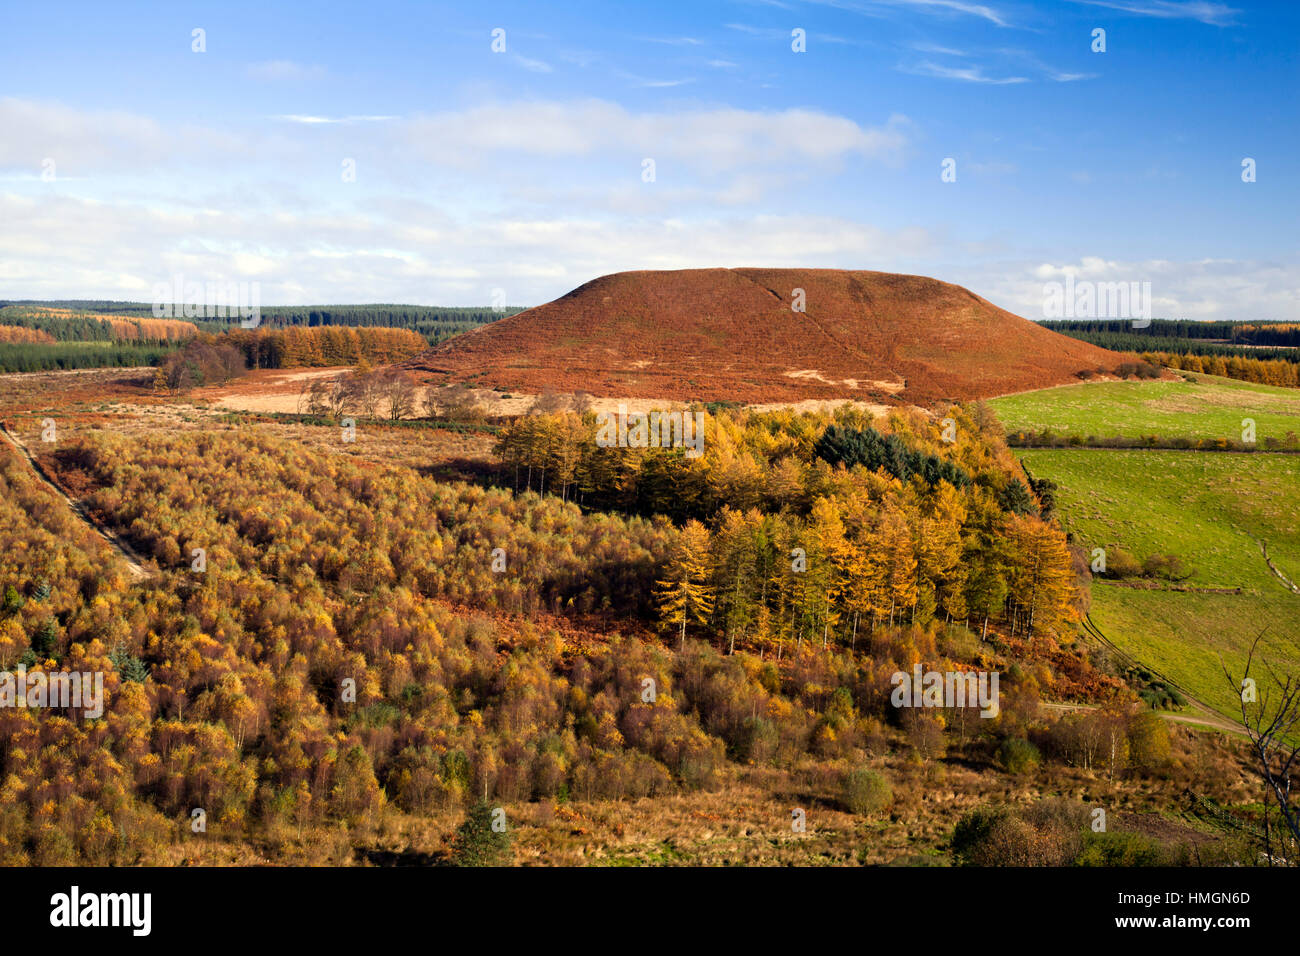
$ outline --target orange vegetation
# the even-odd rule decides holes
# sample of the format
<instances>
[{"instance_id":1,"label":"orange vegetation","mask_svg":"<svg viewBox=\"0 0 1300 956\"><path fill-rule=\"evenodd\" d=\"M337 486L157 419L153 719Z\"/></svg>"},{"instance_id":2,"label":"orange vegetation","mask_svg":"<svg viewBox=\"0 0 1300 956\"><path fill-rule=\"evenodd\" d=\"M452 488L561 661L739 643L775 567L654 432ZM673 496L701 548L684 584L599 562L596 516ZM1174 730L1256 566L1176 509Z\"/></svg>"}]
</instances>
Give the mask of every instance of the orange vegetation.
<instances>
[{"instance_id":1,"label":"orange vegetation","mask_svg":"<svg viewBox=\"0 0 1300 956\"><path fill-rule=\"evenodd\" d=\"M552 302L468 332L410 361L407 367L434 375L535 392L545 385L561 391L585 390L593 394L699 400L777 401L847 398L896 404L973 399L1067 383L1082 373L1108 372L1119 359L1115 353L1061 335L997 307L961 287L923 277L874 272L815 269L704 269L700 270L624 272L599 278ZM800 289L805 311L793 310Z\"/></svg>"},{"instance_id":2,"label":"orange vegetation","mask_svg":"<svg viewBox=\"0 0 1300 956\"><path fill-rule=\"evenodd\" d=\"M49 333L39 330L26 328L18 326L0 325L0 343L20 343L51 344L56 341Z\"/></svg>"}]
</instances>

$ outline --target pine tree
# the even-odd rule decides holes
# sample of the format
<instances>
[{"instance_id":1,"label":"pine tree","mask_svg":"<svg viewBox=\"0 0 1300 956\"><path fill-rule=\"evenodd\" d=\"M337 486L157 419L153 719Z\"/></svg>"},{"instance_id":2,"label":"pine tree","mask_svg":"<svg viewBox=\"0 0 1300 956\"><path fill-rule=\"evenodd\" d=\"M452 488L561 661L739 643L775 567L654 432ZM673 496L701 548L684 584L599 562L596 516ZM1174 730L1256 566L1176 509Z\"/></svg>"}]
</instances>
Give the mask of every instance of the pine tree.
<instances>
[{"instance_id":1,"label":"pine tree","mask_svg":"<svg viewBox=\"0 0 1300 956\"><path fill-rule=\"evenodd\" d=\"M485 801L479 801L470 809L465 820L457 830L452 849L452 860L455 865L464 867L505 866L512 862L510 851L511 840L509 832L505 829L497 830L493 828L494 808Z\"/></svg>"}]
</instances>

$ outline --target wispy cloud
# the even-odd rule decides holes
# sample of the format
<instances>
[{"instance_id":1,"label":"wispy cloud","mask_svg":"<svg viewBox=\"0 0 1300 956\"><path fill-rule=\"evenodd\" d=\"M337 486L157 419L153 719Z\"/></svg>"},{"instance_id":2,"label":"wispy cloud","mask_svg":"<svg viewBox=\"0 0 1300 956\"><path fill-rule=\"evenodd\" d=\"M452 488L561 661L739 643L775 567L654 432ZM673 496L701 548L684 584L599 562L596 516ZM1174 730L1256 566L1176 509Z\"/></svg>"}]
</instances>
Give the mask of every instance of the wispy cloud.
<instances>
[{"instance_id":1,"label":"wispy cloud","mask_svg":"<svg viewBox=\"0 0 1300 956\"><path fill-rule=\"evenodd\" d=\"M927 43L919 43L911 47L916 51L930 54L963 57L970 56L967 52L960 50Z\"/></svg>"},{"instance_id":2,"label":"wispy cloud","mask_svg":"<svg viewBox=\"0 0 1300 956\"><path fill-rule=\"evenodd\" d=\"M704 44L704 41L698 38L686 36L680 37L643 37L642 39L646 42L669 45L682 46L700 46Z\"/></svg>"},{"instance_id":3,"label":"wispy cloud","mask_svg":"<svg viewBox=\"0 0 1300 956\"><path fill-rule=\"evenodd\" d=\"M729 23L724 26L729 29L765 39L789 42L792 38L791 30L780 28L764 28L747 24ZM862 45L860 41L832 34L816 33L807 33L810 42L819 42L849 45Z\"/></svg>"},{"instance_id":4,"label":"wispy cloud","mask_svg":"<svg viewBox=\"0 0 1300 956\"><path fill-rule=\"evenodd\" d=\"M615 71L616 75L639 88L669 88L687 85L695 82L695 78L660 79L643 77L622 71Z\"/></svg>"},{"instance_id":5,"label":"wispy cloud","mask_svg":"<svg viewBox=\"0 0 1300 956\"><path fill-rule=\"evenodd\" d=\"M1080 80L1096 78L1097 74L1077 72L1070 72L1059 70L1049 65L1033 54L1027 51L1018 49L1001 49L996 52L1000 55L1024 64L1033 68L1049 79L1056 82L1072 82Z\"/></svg>"},{"instance_id":6,"label":"wispy cloud","mask_svg":"<svg viewBox=\"0 0 1300 956\"><path fill-rule=\"evenodd\" d=\"M1215 26L1228 26L1233 24L1235 16L1241 12L1224 4L1205 0L1073 0L1073 2L1116 10L1137 15L1166 19L1188 19Z\"/></svg>"},{"instance_id":7,"label":"wispy cloud","mask_svg":"<svg viewBox=\"0 0 1300 956\"><path fill-rule=\"evenodd\" d=\"M544 73L552 73L552 67L546 62L521 56L517 54L513 56L514 61L525 69L535 72Z\"/></svg>"},{"instance_id":8,"label":"wispy cloud","mask_svg":"<svg viewBox=\"0 0 1300 956\"><path fill-rule=\"evenodd\" d=\"M867 15L879 16L882 8L913 8L921 12L936 13L956 13L980 18L1000 27L1008 27L1012 25L1003 14L988 5L960 0L868 0L864 3L857 3L850 0L808 0L808 2Z\"/></svg>"},{"instance_id":9,"label":"wispy cloud","mask_svg":"<svg viewBox=\"0 0 1300 956\"><path fill-rule=\"evenodd\" d=\"M320 78L327 73L323 67L315 65L306 65L287 60L272 60L249 64L245 72L252 78L269 81L296 81Z\"/></svg>"},{"instance_id":10,"label":"wispy cloud","mask_svg":"<svg viewBox=\"0 0 1300 956\"><path fill-rule=\"evenodd\" d=\"M902 68L904 72L966 82L999 85L1015 84L1029 82L1028 78L1020 76L992 77L985 74L981 66L961 67L949 67L926 61L914 66Z\"/></svg>"},{"instance_id":11,"label":"wispy cloud","mask_svg":"<svg viewBox=\"0 0 1300 956\"><path fill-rule=\"evenodd\" d=\"M349 124L369 122L380 122L398 119L396 115L357 115L338 117L332 117L304 114L283 114L271 117L276 120L304 125L328 125Z\"/></svg>"}]
</instances>

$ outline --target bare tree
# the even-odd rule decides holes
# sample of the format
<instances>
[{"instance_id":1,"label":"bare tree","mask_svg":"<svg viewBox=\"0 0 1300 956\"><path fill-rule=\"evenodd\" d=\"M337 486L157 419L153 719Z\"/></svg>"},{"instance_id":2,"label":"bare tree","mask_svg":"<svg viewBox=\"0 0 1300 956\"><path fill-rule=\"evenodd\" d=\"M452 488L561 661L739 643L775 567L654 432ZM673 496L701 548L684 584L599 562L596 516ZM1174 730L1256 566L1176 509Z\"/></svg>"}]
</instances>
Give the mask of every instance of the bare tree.
<instances>
[{"instance_id":1,"label":"bare tree","mask_svg":"<svg viewBox=\"0 0 1300 956\"><path fill-rule=\"evenodd\" d=\"M305 410L309 415L324 415L328 409L328 402L327 398L328 386L324 379L316 378L305 384L299 396L298 409L300 413Z\"/></svg>"},{"instance_id":2,"label":"bare tree","mask_svg":"<svg viewBox=\"0 0 1300 956\"><path fill-rule=\"evenodd\" d=\"M378 390L388 403L390 418L395 421L411 416L415 412L416 402L416 389L414 381L408 373L391 369L379 379Z\"/></svg>"},{"instance_id":3,"label":"bare tree","mask_svg":"<svg viewBox=\"0 0 1300 956\"><path fill-rule=\"evenodd\" d=\"M546 386L540 395L535 398L528 410L528 414L553 414L564 410L567 404L566 399L557 393L550 386Z\"/></svg>"},{"instance_id":4,"label":"bare tree","mask_svg":"<svg viewBox=\"0 0 1300 956\"><path fill-rule=\"evenodd\" d=\"M357 370L347 377L344 387L346 394L346 403L360 415L370 418L376 417L382 395L379 379L375 373Z\"/></svg>"},{"instance_id":5,"label":"bare tree","mask_svg":"<svg viewBox=\"0 0 1300 956\"><path fill-rule=\"evenodd\" d=\"M443 406L442 390L433 385L426 385L424 391L424 398L420 399L420 406L424 412L425 418L435 419L442 418Z\"/></svg>"},{"instance_id":6,"label":"bare tree","mask_svg":"<svg viewBox=\"0 0 1300 956\"><path fill-rule=\"evenodd\" d=\"M1272 683L1269 688L1262 688L1250 675L1259 643L1265 632L1265 627L1252 642L1241 681L1235 680L1221 660L1225 676L1240 699L1242 725L1248 738L1267 793L1275 803L1281 825L1281 835L1277 840L1280 853L1274 853L1274 838L1269 816L1269 802L1265 801L1264 842L1269 865L1297 865L1300 848L1300 808L1292 800L1292 774L1300 757L1300 745L1295 742L1294 730L1300 723L1300 679L1293 675L1280 675L1265 661L1264 666Z\"/></svg>"},{"instance_id":7,"label":"bare tree","mask_svg":"<svg viewBox=\"0 0 1300 956\"><path fill-rule=\"evenodd\" d=\"M478 421L483 417L484 411L475 390L464 384L455 384L443 390L442 400L443 414L446 419L458 421Z\"/></svg>"},{"instance_id":8,"label":"bare tree","mask_svg":"<svg viewBox=\"0 0 1300 956\"><path fill-rule=\"evenodd\" d=\"M347 381L344 375L338 375L328 380L325 389L325 398L329 412L335 417L340 416L351 407L352 403Z\"/></svg>"}]
</instances>

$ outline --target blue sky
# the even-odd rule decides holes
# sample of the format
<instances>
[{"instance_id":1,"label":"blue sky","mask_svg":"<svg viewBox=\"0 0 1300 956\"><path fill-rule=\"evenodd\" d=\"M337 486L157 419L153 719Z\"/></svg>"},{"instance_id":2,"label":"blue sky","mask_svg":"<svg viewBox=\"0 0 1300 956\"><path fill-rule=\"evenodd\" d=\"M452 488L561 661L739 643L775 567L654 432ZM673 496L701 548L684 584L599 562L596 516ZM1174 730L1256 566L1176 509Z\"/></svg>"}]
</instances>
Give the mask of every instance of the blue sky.
<instances>
[{"instance_id":1,"label":"blue sky","mask_svg":"<svg viewBox=\"0 0 1300 956\"><path fill-rule=\"evenodd\" d=\"M965 0L766 0L674 3L527 3L7 4L0 24L0 297L150 298L152 287L179 273L192 281L258 281L263 304L387 301L484 305L499 288L511 304L536 305L603 273L625 269L721 266L811 266L917 272L960 283L1014 312L1041 318L1042 283L1063 278L1151 282L1156 316L1300 319L1296 104L1300 99L1300 4L1156 0L1037 3ZM1258 180L1242 183L1241 161L1255 159ZM955 159L956 182L941 181L941 163ZM806 31L806 52L792 51L792 30ZM1105 29L1105 53L1091 50L1095 28ZM193 52L193 29L204 30L205 52ZM504 53L491 49L496 28L504 31Z\"/></svg>"}]
</instances>

